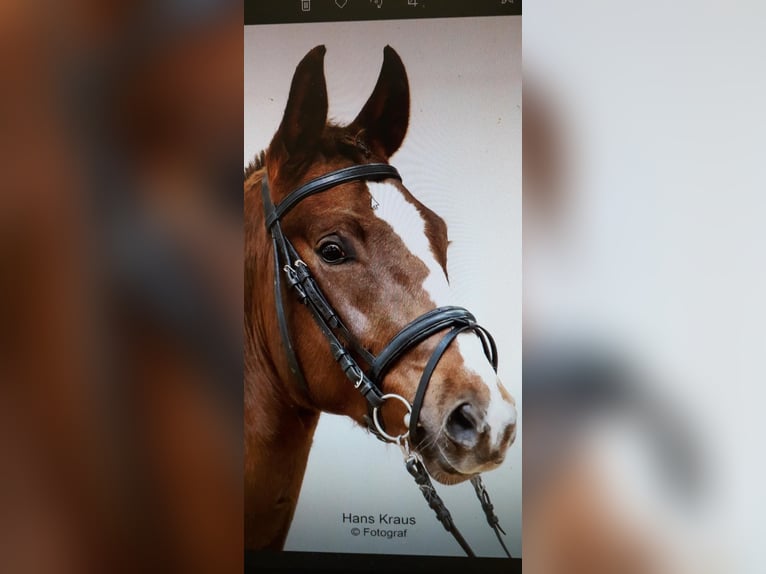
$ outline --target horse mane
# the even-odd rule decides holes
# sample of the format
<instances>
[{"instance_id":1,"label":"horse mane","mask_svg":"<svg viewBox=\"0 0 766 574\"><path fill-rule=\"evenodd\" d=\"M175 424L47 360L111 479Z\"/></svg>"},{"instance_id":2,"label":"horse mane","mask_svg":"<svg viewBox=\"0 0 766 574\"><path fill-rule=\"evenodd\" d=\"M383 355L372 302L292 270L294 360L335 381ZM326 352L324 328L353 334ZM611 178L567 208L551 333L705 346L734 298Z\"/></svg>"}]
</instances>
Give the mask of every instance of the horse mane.
<instances>
[{"instance_id":1,"label":"horse mane","mask_svg":"<svg viewBox=\"0 0 766 574\"><path fill-rule=\"evenodd\" d=\"M260 188L260 181L265 171L266 152L263 150L256 154L244 170L245 195L244 199L245 231L245 245L244 302L244 325L246 370L253 354L257 354L255 330L252 316L254 289L258 281L257 275L263 272L257 239L258 235L256 230L263 225L263 217L259 202L260 194L255 190ZM250 179L254 180L248 183Z\"/></svg>"},{"instance_id":2,"label":"horse mane","mask_svg":"<svg viewBox=\"0 0 766 574\"><path fill-rule=\"evenodd\" d=\"M244 171L244 179L245 181L252 175L257 171L261 170L265 165L265 150L262 150L256 154L253 160L251 160L247 166Z\"/></svg>"}]
</instances>

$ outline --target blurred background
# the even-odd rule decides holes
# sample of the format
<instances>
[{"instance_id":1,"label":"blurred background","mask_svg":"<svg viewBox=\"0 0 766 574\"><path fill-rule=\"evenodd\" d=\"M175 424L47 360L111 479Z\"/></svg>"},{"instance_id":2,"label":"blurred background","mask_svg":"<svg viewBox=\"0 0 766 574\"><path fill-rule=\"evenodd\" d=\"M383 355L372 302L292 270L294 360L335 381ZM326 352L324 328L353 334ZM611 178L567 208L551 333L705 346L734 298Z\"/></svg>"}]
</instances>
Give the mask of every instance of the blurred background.
<instances>
[{"instance_id":1,"label":"blurred background","mask_svg":"<svg viewBox=\"0 0 766 574\"><path fill-rule=\"evenodd\" d=\"M237 2L118 1L7 2L0 4L0 260L0 457L0 572L236 571L242 569L242 390L241 302L242 298L242 4Z\"/></svg>"},{"instance_id":2,"label":"blurred background","mask_svg":"<svg viewBox=\"0 0 766 574\"><path fill-rule=\"evenodd\" d=\"M766 310L766 229L765 112L766 76L764 67L766 8L756 1L639 3L534 1L524 6L524 401L524 568L536 572L762 572L766 569L760 541L766 532L764 520L766 466L761 452Z\"/></svg>"},{"instance_id":3,"label":"blurred background","mask_svg":"<svg viewBox=\"0 0 766 574\"><path fill-rule=\"evenodd\" d=\"M0 572L233 571L242 570L241 493L241 182L243 54L242 4L222 1L98 2L9 2L0 3L0 443ZM766 92L766 8L752 1L639 4L625 2L539 0L524 7L524 565L532 572L764 572L761 538L766 532L762 417L766 320L764 255Z\"/></svg>"}]
</instances>

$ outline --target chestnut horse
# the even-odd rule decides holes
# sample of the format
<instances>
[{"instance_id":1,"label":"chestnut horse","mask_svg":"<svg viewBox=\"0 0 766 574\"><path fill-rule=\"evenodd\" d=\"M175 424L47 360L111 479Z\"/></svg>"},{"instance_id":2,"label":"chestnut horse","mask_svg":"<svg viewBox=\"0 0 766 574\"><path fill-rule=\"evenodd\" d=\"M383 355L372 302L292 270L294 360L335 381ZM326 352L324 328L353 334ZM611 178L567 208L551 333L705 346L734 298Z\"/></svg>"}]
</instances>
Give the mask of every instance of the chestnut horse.
<instances>
[{"instance_id":1,"label":"chestnut horse","mask_svg":"<svg viewBox=\"0 0 766 574\"><path fill-rule=\"evenodd\" d=\"M373 164L387 166L390 157L399 149L408 128L410 103L409 84L403 63L392 47L385 47L383 65L375 88L355 120L344 126L328 123L328 100L324 72L324 45L311 50L296 68L283 118L269 146L245 171L245 212L245 542L248 549L282 549L295 510L314 433L321 412L346 415L362 425L369 426L367 401L349 382L309 309L285 287L279 297L275 294L275 259L263 205L269 202L277 205L296 189L321 176L352 166ZM280 218L281 229L361 349L351 354L378 355L403 328L425 314L450 304L447 270L448 227L441 218L417 200L396 177L347 181L301 200ZM456 484L499 466L516 434L516 404L495 374L482 338L466 331L444 348L430 378L420 413L417 438L411 443L431 477L444 484ZM380 408L381 424L391 436L406 436L405 402L414 404L420 378L445 333L441 332L428 336L403 352L385 373L381 392L400 396L404 401L386 401ZM277 307L284 302L284 318L306 386L296 374L280 331Z\"/></svg>"}]
</instances>

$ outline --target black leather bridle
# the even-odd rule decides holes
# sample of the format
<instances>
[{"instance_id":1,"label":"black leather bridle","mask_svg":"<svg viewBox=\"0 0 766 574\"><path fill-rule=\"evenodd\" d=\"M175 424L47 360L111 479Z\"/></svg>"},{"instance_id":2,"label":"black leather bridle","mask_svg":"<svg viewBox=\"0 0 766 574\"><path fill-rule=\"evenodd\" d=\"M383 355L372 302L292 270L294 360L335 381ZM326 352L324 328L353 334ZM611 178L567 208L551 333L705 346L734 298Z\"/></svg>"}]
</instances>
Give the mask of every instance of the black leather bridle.
<instances>
[{"instance_id":1,"label":"black leather bridle","mask_svg":"<svg viewBox=\"0 0 766 574\"><path fill-rule=\"evenodd\" d=\"M402 180L398 171L390 164L372 163L342 168L311 180L292 192L277 205L271 199L268 175L264 173L261 187L266 227L271 236L275 262L274 289L278 324L289 368L305 396L312 399L290 335L284 305L281 270L284 274L289 287L309 310L328 343L332 356L346 376L368 402L368 414L365 418L369 429L381 441L398 443L405 452L407 469L414 477L429 504L447 530L451 532L469 556L474 554L457 529L433 486L422 462L416 453L410 452L408 438L417 439L420 412L428 385L435 369L447 349L459 334L472 331L480 339L485 355L497 371L497 352L494 340L488 331L476 323L475 317L465 308L453 306L439 307L420 316L401 329L377 356L370 353L348 329L324 295L307 266L282 230L281 219L305 198L352 181L380 181L386 179ZM437 345L424 369L412 404L399 395L383 393L382 383L387 373L403 355L426 339L446 329L450 329ZM406 433L395 437L387 434L378 417L378 411L386 400L394 397L403 402L408 410L409 422L405 416ZM499 524L479 475L471 479L490 523L508 555L508 551L498 533ZM359 361L367 365L366 370L361 367Z\"/></svg>"}]
</instances>

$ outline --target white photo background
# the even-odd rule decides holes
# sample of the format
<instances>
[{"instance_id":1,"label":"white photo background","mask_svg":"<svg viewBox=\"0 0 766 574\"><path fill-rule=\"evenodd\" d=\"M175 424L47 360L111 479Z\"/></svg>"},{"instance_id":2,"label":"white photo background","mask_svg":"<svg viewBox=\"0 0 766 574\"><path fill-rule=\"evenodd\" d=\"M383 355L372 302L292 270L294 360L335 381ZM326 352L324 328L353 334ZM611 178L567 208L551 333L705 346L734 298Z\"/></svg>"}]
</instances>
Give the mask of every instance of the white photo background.
<instances>
[{"instance_id":1,"label":"white photo background","mask_svg":"<svg viewBox=\"0 0 766 574\"><path fill-rule=\"evenodd\" d=\"M408 73L411 95L410 127L401 149L391 158L411 193L446 220L452 242L448 254L448 268L456 303L467 307L495 337L499 352L499 375L517 402L521 420L518 435L502 467L483 476L513 555L521 557L522 428L521 353L521 17L480 18L255 26L245 26L245 165L269 143L281 120L295 66L313 46L326 44L325 66L331 119L345 124L353 119L371 93L379 73L385 45L389 44L400 54ZM400 449L382 443L346 417L323 414L317 429L299 501L285 550L462 556L462 550L438 522L403 465ZM503 556L502 551L481 510L470 483L451 486L435 484L459 528L479 556ZM342 513L413 516L417 524L407 526L407 537L391 539L351 535L352 524L342 521Z\"/></svg>"}]
</instances>

